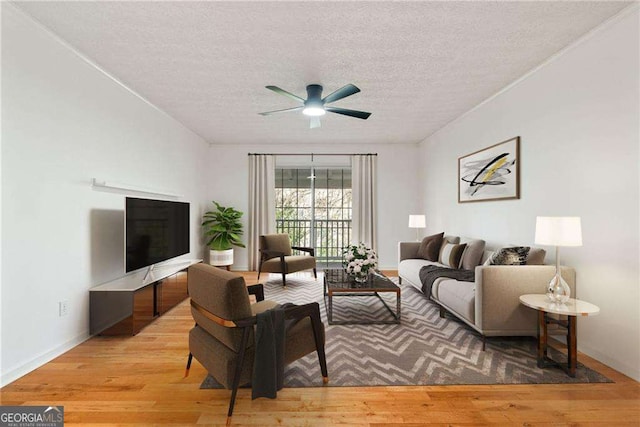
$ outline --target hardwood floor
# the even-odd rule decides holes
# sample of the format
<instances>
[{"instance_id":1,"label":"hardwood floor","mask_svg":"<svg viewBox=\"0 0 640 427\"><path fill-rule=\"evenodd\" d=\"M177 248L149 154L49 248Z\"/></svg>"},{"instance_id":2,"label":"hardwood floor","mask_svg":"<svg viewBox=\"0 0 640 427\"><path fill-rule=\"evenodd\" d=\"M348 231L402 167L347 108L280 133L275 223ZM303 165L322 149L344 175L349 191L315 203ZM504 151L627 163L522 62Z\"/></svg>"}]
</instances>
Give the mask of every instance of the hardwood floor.
<instances>
[{"instance_id":1,"label":"hardwood floor","mask_svg":"<svg viewBox=\"0 0 640 427\"><path fill-rule=\"evenodd\" d=\"M240 389L232 421L233 425L348 426L493 425L577 425L640 426L640 384L580 353L578 360L614 380L614 384L450 386L343 388L339 387L283 389L275 400L263 399L251 401L249 389ZM187 332L194 325L186 300L133 337L95 337L2 389L0 393L0 402L4 405L64 405L66 424L94 425L193 424L224 425L230 392L225 390L202 390L198 387L207 374L201 365L194 360L189 377L183 378L188 351ZM256 273L244 273L248 283L256 283Z\"/></svg>"}]
</instances>

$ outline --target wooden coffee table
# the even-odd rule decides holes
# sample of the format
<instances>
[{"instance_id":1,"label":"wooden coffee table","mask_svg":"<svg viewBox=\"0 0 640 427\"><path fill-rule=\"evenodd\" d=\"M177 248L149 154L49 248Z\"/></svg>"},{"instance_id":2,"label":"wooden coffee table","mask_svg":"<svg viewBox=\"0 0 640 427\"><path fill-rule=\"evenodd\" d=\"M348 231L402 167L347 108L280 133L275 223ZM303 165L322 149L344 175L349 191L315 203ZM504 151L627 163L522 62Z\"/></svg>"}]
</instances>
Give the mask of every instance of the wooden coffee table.
<instances>
[{"instance_id":1,"label":"wooden coffee table","mask_svg":"<svg viewBox=\"0 0 640 427\"><path fill-rule=\"evenodd\" d=\"M343 269L327 269L324 275L324 295L328 298L327 307L328 324L399 324L401 320L401 295L400 288L388 278L378 271L371 272L364 283L356 282L354 278L346 273ZM333 300L334 296L356 297L359 296L371 296L376 295L395 320L388 320L360 321L356 320L350 321L333 321ZM379 294L389 292L396 294L396 312L393 311Z\"/></svg>"}]
</instances>

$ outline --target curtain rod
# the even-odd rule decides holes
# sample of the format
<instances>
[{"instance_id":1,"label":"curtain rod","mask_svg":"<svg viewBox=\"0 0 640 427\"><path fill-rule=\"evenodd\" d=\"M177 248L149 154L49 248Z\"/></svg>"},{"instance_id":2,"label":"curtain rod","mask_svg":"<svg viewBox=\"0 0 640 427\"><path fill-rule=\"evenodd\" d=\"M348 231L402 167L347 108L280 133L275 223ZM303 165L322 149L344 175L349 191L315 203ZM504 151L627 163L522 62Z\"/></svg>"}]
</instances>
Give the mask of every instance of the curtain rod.
<instances>
[{"instance_id":1,"label":"curtain rod","mask_svg":"<svg viewBox=\"0 0 640 427\"><path fill-rule=\"evenodd\" d=\"M357 155L376 156L379 154L375 153L248 153L249 156L260 155L264 155L287 156L346 156Z\"/></svg>"}]
</instances>

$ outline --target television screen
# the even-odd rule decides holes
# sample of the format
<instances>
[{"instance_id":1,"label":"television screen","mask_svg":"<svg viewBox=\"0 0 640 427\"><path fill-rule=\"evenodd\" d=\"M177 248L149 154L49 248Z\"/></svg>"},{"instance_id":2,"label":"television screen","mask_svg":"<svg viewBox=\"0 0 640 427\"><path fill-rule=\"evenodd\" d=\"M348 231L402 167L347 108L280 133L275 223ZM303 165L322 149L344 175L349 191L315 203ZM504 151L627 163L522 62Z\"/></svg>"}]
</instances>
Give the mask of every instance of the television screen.
<instances>
[{"instance_id":1,"label":"television screen","mask_svg":"<svg viewBox=\"0 0 640 427\"><path fill-rule=\"evenodd\" d=\"M190 252L190 224L189 203L135 198L127 197L125 209L125 233L126 251L125 270L128 272L158 263Z\"/></svg>"}]
</instances>

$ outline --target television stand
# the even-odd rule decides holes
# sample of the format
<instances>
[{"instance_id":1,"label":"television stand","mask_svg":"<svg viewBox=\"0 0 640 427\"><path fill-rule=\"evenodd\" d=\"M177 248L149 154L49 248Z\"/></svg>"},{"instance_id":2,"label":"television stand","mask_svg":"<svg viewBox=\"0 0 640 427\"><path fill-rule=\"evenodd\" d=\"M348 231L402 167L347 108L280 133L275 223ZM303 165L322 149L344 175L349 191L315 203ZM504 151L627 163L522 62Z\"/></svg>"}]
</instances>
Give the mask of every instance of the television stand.
<instances>
[{"instance_id":1,"label":"television stand","mask_svg":"<svg viewBox=\"0 0 640 427\"><path fill-rule=\"evenodd\" d=\"M148 267L147 271L143 279L143 282L147 280L151 274L154 268L155 264L152 264L152 265Z\"/></svg>"},{"instance_id":2,"label":"television stand","mask_svg":"<svg viewBox=\"0 0 640 427\"><path fill-rule=\"evenodd\" d=\"M103 284L90 289L90 334L113 335L120 335L125 334L134 335L158 317L188 297L187 288L187 268L203 260L188 260L167 264L154 266Z\"/></svg>"}]
</instances>

